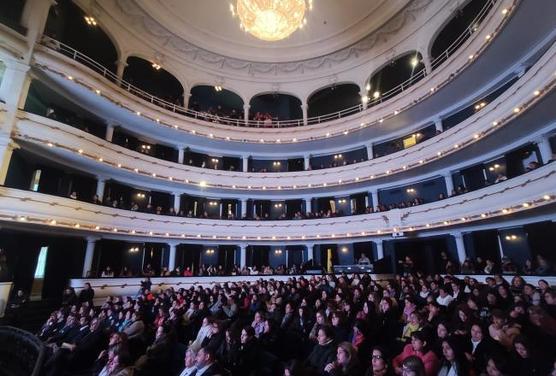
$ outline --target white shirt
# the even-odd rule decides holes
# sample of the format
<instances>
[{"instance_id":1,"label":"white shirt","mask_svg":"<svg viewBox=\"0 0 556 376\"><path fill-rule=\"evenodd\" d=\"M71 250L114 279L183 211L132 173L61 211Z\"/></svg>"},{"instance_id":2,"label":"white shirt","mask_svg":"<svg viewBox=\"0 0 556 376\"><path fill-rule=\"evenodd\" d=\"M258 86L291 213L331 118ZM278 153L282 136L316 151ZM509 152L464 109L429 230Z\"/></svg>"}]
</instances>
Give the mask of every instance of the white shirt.
<instances>
[{"instance_id":1,"label":"white shirt","mask_svg":"<svg viewBox=\"0 0 556 376\"><path fill-rule=\"evenodd\" d=\"M211 363L209 364L204 367L200 369L198 369L198 373L197 371L196 376L201 376L208 368L214 364L215 363Z\"/></svg>"},{"instance_id":2,"label":"white shirt","mask_svg":"<svg viewBox=\"0 0 556 376\"><path fill-rule=\"evenodd\" d=\"M194 366L192 367L186 368L181 372L179 376L188 376L190 375L198 369Z\"/></svg>"},{"instance_id":3,"label":"white shirt","mask_svg":"<svg viewBox=\"0 0 556 376\"><path fill-rule=\"evenodd\" d=\"M438 296L436 300L439 305L446 306L446 307L453 301L453 297L451 295L447 294L444 298L440 296Z\"/></svg>"},{"instance_id":4,"label":"white shirt","mask_svg":"<svg viewBox=\"0 0 556 376\"><path fill-rule=\"evenodd\" d=\"M471 339L472 347L472 354L474 353L477 347L480 343L482 341L478 341L476 342L472 340Z\"/></svg>"}]
</instances>

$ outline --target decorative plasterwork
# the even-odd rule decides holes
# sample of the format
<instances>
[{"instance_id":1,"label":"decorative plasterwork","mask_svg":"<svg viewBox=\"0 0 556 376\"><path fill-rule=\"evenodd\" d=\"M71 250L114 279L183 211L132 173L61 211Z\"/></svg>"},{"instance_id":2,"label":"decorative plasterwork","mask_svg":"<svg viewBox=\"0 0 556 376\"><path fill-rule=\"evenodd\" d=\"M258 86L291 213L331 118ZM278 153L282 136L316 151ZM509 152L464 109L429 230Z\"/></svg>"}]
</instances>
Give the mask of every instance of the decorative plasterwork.
<instances>
[{"instance_id":1,"label":"decorative plasterwork","mask_svg":"<svg viewBox=\"0 0 556 376\"><path fill-rule=\"evenodd\" d=\"M307 73L328 70L349 60L362 59L379 45L384 45L403 29L417 20L417 16L425 11L434 0L414 0L404 9L380 28L355 44L333 53L305 60L282 63L266 63L243 60L217 54L195 45L177 36L147 14L132 0L116 0L119 9L128 20L121 20L120 24L132 25L136 35L149 35L157 45L171 49L181 57L185 58L188 63L220 71L224 70L249 76L277 76ZM394 49L389 52L395 54Z\"/></svg>"}]
</instances>

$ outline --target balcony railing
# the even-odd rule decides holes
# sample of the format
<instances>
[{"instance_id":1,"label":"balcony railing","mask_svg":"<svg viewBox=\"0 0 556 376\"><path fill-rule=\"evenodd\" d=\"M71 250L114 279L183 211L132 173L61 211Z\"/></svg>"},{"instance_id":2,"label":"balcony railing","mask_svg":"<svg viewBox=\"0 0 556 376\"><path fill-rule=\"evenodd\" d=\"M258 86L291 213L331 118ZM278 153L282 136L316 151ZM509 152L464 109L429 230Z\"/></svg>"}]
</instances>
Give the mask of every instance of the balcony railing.
<instances>
[{"instance_id":1,"label":"balcony railing","mask_svg":"<svg viewBox=\"0 0 556 376\"><path fill-rule=\"evenodd\" d=\"M104 207L84 202L23 190L0 187L0 221L31 225L36 225L70 231L74 231L122 236L170 239L189 239L195 242L250 242L268 244L280 242L307 241L319 242L342 239L364 239L374 236L384 236L392 233L422 231L464 226L470 223L501 218L509 215L528 211L553 204L556 199L556 163L551 163L520 176L479 190L448 198L444 200L403 209L396 209L384 212L343 217L315 219L308 221L282 220L256 221L233 221L161 216Z\"/></svg>"},{"instance_id":2,"label":"balcony railing","mask_svg":"<svg viewBox=\"0 0 556 376\"><path fill-rule=\"evenodd\" d=\"M380 98L370 98L366 106L361 104L328 114L308 118L305 123L303 119L279 120L270 122L240 119L214 115L189 109L155 96L122 79L109 69L70 46L47 36L43 36L41 43L45 46L62 54L86 66L119 86L130 93L146 101L171 112L200 120L241 127L285 128L316 124L338 119L358 113L394 97L403 92L427 75L425 67L414 74L410 78L391 89L381 94ZM479 26L498 0L491 0L486 3L469 25L452 43L449 47L432 61L430 69L433 70L439 66L464 44L468 37L477 31Z\"/></svg>"}]
</instances>

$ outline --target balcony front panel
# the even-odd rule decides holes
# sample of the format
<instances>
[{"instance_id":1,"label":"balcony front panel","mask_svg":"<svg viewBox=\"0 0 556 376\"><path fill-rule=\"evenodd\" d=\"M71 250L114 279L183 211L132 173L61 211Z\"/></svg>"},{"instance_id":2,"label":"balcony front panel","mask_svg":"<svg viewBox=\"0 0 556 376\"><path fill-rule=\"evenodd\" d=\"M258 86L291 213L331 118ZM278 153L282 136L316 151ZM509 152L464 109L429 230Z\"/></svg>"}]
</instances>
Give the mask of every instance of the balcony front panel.
<instances>
[{"instance_id":1,"label":"balcony front panel","mask_svg":"<svg viewBox=\"0 0 556 376\"><path fill-rule=\"evenodd\" d=\"M33 144L58 158L94 165L99 169L109 171L108 176L129 175L152 179L158 184L166 185L173 190L180 184L200 188L252 191L309 190L317 188L344 189L350 184L360 184L425 166L430 163L439 161L451 154L460 152L472 145L480 144L483 139L499 132L507 132L513 120L521 116L544 112L549 108L556 80L553 73L556 69L556 45L553 45L540 60L509 89L483 109L460 124L439 135L408 149L368 161L346 166L322 170L278 173L248 173L196 168L156 159L107 142L70 126L43 117L21 112L14 138ZM520 129L523 138L540 126L545 126L546 119L542 119L527 129Z\"/></svg>"},{"instance_id":2,"label":"balcony front panel","mask_svg":"<svg viewBox=\"0 0 556 376\"><path fill-rule=\"evenodd\" d=\"M486 188L432 203L404 209L397 209L386 212L360 215L348 217L329 218L300 221L291 220L279 221L235 221L196 219L167 216L156 216L100 206L65 198L8 188L0 188L0 219L4 221L66 229L94 234L108 233L134 237L154 237L232 242L245 241L255 242L320 241L335 239L354 239L381 236L394 232L408 232L459 227L479 221L496 219L517 213L528 212L554 203L556 196L556 163L551 163L523 175Z\"/></svg>"}]
</instances>

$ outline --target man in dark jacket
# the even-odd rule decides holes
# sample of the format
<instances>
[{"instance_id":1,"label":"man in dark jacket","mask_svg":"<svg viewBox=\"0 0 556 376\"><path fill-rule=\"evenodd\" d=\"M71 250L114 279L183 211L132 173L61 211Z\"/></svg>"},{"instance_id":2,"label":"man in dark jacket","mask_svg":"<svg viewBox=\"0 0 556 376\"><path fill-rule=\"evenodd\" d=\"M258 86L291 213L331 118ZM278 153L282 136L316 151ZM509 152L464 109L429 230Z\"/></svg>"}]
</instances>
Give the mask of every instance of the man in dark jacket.
<instances>
[{"instance_id":1,"label":"man in dark jacket","mask_svg":"<svg viewBox=\"0 0 556 376\"><path fill-rule=\"evenodd\" d=\"M221 367L216 363L215 358L215 354L210 349L206 348L201 348L197 354L196 359L196 363L197 371L194 376L224 376L225 374Z\"/></svg>"}]
</instances>

